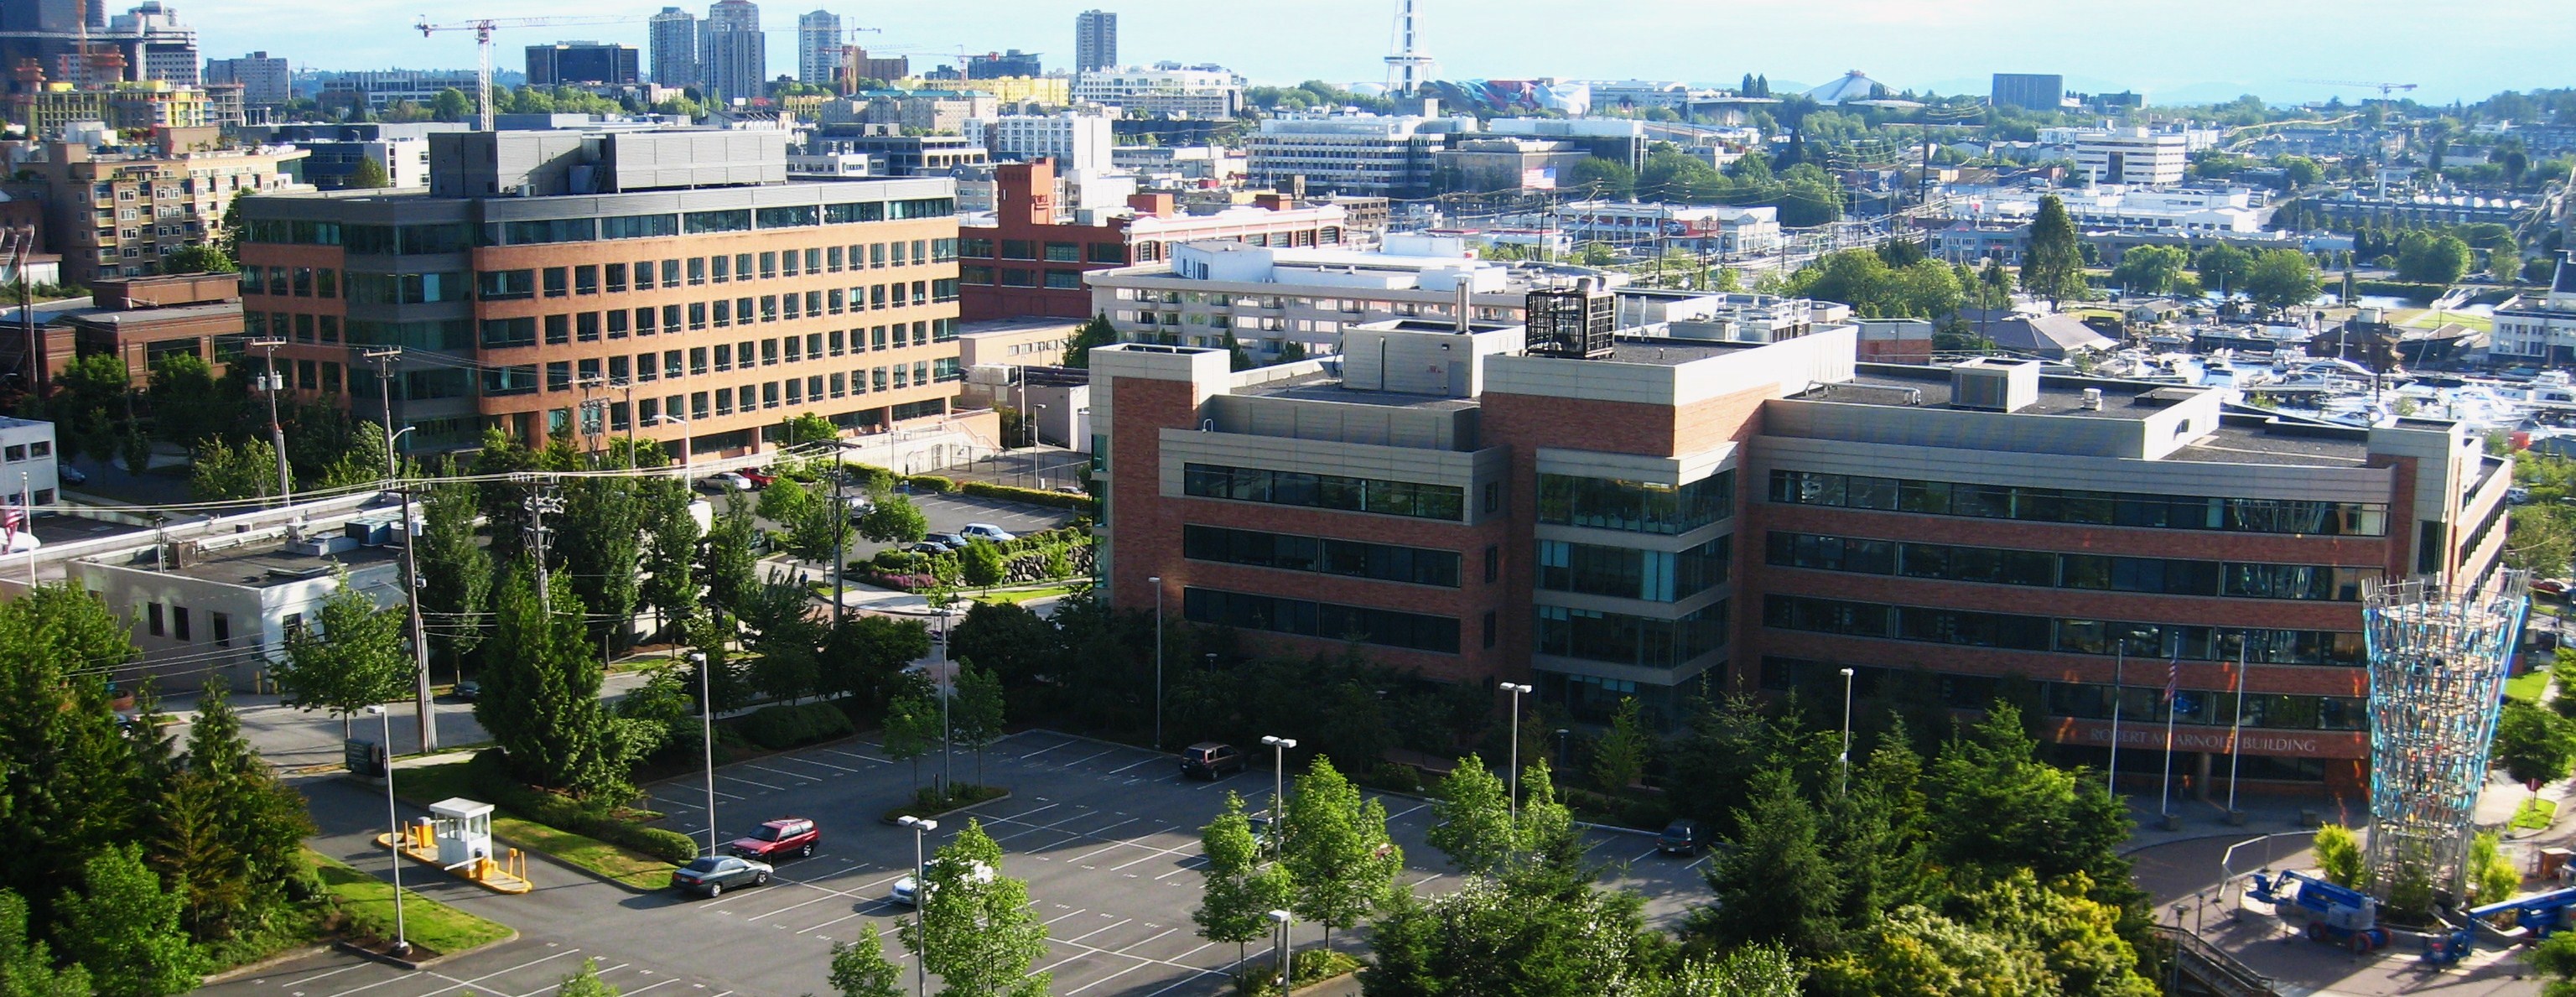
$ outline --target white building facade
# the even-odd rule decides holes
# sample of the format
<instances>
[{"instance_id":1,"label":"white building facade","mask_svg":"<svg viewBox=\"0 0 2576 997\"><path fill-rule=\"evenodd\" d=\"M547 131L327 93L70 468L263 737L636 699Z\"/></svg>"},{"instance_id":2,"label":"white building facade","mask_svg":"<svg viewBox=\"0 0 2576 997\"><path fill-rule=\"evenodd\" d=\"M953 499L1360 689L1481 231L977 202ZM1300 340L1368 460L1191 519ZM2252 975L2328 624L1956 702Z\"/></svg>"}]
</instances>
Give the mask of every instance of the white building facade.
<instances>
[{"instance_id":1,"label":"white building facade","mask_svg":"<svg viewBox=\"0 0 2576 997\"><path fill-rule=\"evenodd\" d=\"M2141 185L2179 184L2188 168L2188 139L2184 134L2152 131L2144 128L2119 128L2078 133L2074 143L2076 166L2098 183Z\"/></svg>"},{"instance_id":2,"label":"white building facade","mask_svg":"<svg viewBox=\"0 0 2576 997\"><path fill-rule=\"evenodd\" d=\"M1437 153L1446 147L1450 135L1472 131L1477 126L1474 118L1431 118L1361 114L1314 117L1282 117L1263 119L1257 132L1246 139L1248 183L1281 188L1300 177L1308 189L1363 196L1412 197L1426 195L1433 185Z\"/></svg>"},{"instance_id":3,"label":"white building facade","mask_svg":"<svg viewBox=\"0 0 2576 997\"><path fill-rule=\"evenodd\" d=\"M1115 106L1137 116L1200 119L1235 118L1242 110L1245 81L1239 74L1215 67L1189 69L1124 67L1082 72L1072 84L1072 101Z\"/></svg>"},{"instance_id":4,"label":"white building facade","mask_svg":"<svg viewBox=\"0 0 2576 997\"><path fill-rule=\"evenodd\" d=\"M1029 161L1044 158L1056 161L1058 173L1105 170L1113 166L1114 126L1111 118L1099 115L1068 112L1052 115L1005 115L983 124L984 144L996 161Z\"/></svg>"},{"instance_id":5,"label":"white building facade","mask_svg":"<svg viewBox=\"0 0 2576 997\"><path fill-rule=\"evenodd\" d=\"M1602 242L1614 245L1679 249L1693 253L1746 255L1778 252L1783 240L1776 207L1697 206L1607 201L1582 201L1566 204L1559 214L1571 237L1580 242Z\"/></svg>"}]
</instances>

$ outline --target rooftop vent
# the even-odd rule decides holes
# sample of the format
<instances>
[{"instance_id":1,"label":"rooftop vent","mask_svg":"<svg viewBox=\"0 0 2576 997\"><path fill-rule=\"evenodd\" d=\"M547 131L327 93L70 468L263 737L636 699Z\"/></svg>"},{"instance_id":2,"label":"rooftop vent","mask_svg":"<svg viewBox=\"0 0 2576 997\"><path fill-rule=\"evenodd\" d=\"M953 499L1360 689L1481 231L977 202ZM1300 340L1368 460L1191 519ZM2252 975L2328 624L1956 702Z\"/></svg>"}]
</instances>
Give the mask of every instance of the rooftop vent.
<instances>
[{"instance_id":1,"label":"rooftop vent","mask_svg":"<svg viewBox=\"0 0 2576 997\"><path fill-rule=\"evenodd\" d=\"M1953 408L2003 412L2020 411L2036 403L2039 396L2039 373L2042 365L2035 361L2005 361L1981 358L1952 367L1951 402Z\"/></svg>"},{"instance_id":2,"label":"rooftop vent","mask_svg":"<svg viewBox=\"0 0 2576 997\"><path fill-rule=\"evenodd\" d=\"M2104 402L2103 393L2100 388L2084 388L2082 394L2080 409L2087 411L2102 411Z\"/></svg>"},{"instance_id":3,"label":"rooftop vent","mask_svg":"<svg viewBox=\"0 0 2576 997\"><path fill-rule=\"evenodd\" d=\"M1615 304L1612 295L1600 288L1592 277L1579 278L1574 287L1533 289L1526 297L1526 351L1529 355L1581 359L1604 359L1614 352Z\"/></svg>"}]
</instances>

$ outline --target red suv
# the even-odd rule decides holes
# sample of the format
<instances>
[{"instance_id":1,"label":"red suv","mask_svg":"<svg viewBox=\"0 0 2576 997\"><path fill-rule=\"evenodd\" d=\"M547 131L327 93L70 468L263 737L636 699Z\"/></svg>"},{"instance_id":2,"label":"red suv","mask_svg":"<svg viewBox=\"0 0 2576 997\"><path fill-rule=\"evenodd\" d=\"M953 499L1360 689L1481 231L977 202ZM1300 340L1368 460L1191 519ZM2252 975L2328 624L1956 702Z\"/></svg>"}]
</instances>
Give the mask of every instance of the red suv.
<instances>
[{"instance_id":1,"label":"red suv","mask_svg":"<svg viewBox=\"0 0 2576 997\"><path fill-rule=\"evenodd\" d=\"M783 818L766 822L758 826L750 836L734 840L727 845L727 850L740 857L767 860L788 856L811 857L819 840L819 828L814 820L802 818Z\"/></svg>"}]
</instances>

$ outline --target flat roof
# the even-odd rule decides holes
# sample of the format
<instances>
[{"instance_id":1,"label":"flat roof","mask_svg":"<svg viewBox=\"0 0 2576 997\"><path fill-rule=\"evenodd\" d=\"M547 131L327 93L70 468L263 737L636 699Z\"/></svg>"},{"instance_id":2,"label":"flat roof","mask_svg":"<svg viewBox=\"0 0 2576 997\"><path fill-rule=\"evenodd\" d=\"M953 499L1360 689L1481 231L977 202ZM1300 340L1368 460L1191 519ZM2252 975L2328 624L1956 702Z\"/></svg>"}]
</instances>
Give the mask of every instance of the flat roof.
<instances>
[{"instance_id":1,"label":"flat roof","mask_svg":"<svg viewBox=\"0 0 2576 997\"><path fill-rule=\"evenodd\" d=\"M208 318L239 317L244 311L238 299L224 302L110 311L90 311L66 313L63 317L80 324L104 326L119 326L129 324L150 324Z\"/></svg>"},{"instance_id":2,"label":"flat roof","mask_svg":"<svg viewBox=\"0 0 2576 997\"><path fill-rule=\"evenodd\" d=\"M1041 331L1075 329L1085 323L1086 319L1050 317L1015 317L1010 318L973 321L962 323L958 334L961 338L985 335L1022 334Z\"/></svg>"},{"instance_id":3,"label":"flat roof","mask_svg":"<svg viewBox=\"0 0 2576 997\"><path fill-rule=\"evenodd\" d=\"M1675 366L1755 348L1765 344L1666 337L1622 337L1614 340L1613 353L1607 362L1664 366Z\"/></svg>"},{"instance_id":4,"label":"flat roof","mask_svg":"<svg viewBox=\"0 0 2576 997\"><path fill-rule=\"evenodd\" d=\"M1271 397L1308 401L1445 411L1459 411L1477 408L1477 399L1437 395L1355 389L1347 387L1341 377L1335 374L1318 372L1239 388L1231 393L1243 397Z\"/></svg>"},{"instance_id":5,"label":"flat roof","mask_svg":"<svg viewBox=\"0 0 2576 997\"><path fill-rule=\"evenodd\" d=\"M2170 453L2166 459L2206 462L2345 467L2363 463L2369 455L2367 430L2239 407L2224 410L2219 426L2207 435ZM2042 375L2038 401L2011 414L2126 420L2138 420L2188 398L2216 389L2151 382ZM1863 364L1852 381L1823 386L1791 398L1878 406L1946 408L1951 404L1950 368ZM2086 388L2099 388L2104 396L2101 410L2087 409L2082 405Z\"/></svg>"},{"instance_id":6,"label":"flat roof","mask_svg":"<svg viewBox=\"0 0 2576 997\"><path fill-rule=\"evenodd\" d=\"M320 557L289 549L285 544L263 544L211 551L203 559L179 568L160 567L156 555L148 551L121 566L216 583L256 587L263 587L329 576L338 568L354 568L397 562L399 555L395 548L360 546Z\"/></svg>"}]
</instances>

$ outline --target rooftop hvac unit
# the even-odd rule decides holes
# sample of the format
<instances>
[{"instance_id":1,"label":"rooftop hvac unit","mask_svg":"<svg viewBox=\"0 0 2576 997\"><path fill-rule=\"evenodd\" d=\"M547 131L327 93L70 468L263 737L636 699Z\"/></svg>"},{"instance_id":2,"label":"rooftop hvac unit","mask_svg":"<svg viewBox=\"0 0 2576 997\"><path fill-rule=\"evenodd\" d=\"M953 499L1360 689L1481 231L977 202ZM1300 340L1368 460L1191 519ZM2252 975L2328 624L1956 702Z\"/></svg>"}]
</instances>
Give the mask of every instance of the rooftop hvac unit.
<instances>
[{"instance_id":1,"label":"rooftop hvac unit","mask_svg":"<svg viewBox=\"0 0 2576 997\"><path fill-rule=\"evenodd\" d=\"M1526 352L1531 355L1578 359L1603 359L1611 355L1614 349L1615 303L1611 294L1600 288L1592 277L1580 278L1573 288L1534 289L1526 297Z\"/></svg>"}]
</instances>

